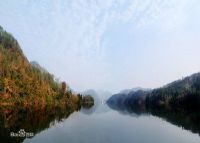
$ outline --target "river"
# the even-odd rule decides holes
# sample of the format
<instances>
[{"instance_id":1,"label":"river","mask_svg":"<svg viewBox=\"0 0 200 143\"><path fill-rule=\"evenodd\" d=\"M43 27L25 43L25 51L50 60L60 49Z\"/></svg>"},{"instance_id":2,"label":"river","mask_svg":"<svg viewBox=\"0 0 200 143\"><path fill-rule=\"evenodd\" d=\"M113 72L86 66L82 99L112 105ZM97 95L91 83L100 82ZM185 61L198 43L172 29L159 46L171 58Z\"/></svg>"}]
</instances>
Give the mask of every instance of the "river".
<instances>
[{"instance_id":1,"label":"river","mask_svg":"<svg viewBox=\"0 0 200 143\"><path fill-rule=\"evenodd\" d=\"M200 143L200 137L198 132L194 133L189 130L184 129L184 127L173 124L160 117L154 115L148 114L138 114L118 111L110 109L107 105L104 104L94 109L82 109L78 112L74 112L67 118L62 119L58 122L57 120L52 121L48 127L35 134L33 138L27 138L22 141L25 143L67 143L129 143Z\"/></svg>"}]
</instances>

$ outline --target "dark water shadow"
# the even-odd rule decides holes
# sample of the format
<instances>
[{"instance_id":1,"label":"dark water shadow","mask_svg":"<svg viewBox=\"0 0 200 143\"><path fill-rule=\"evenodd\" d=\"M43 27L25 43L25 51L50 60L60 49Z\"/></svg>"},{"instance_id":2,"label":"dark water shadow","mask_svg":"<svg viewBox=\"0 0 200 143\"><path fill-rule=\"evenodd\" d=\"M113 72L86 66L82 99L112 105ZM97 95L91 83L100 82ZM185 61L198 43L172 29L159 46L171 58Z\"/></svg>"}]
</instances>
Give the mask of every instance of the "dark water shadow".
<instances>
[{"instance_id":1,"label":"dark water shadow","mask_svg":"<svg viewBox=\"0 0 200 143\"><path fill-rule=\"evenodd\" d=\"M80 111L82 107L71 108L67 107L63 107L47 106L47 107L40 109L36 110L30 109L25 109L20 107L10 108L0 108L0 142L5 143L19 143L23 142L26 138L31 138L42 131L51 127L55 125L55 124L63 121L69 117L71 113L75 112ZM21 130L22 130L24 131L24 135L22 132L18 132ZM20 138L19 135L17 138L16 134L17 135L21 134ZM12 132L15 136L11 135ZM86 108L89 109L89 107Z\"/></svg>"},{"instance_id":2,"label":"dark water shadow","mask_svg":"<svg viewBox=\"0 0 200 143\"><path fill-rule=\"evenodd\" d=\"M119 112L120 114L132 116L136 117L141 116L148 115L152 115L158 117L159 117L172 124L187 130L191 131L192 133L196 133L200 135L200 112L198 111L194 112L190 112L186 111L169 109L163 108L149 108L144 105L130 105L119 102L118 103L114 102L107 102L107 104L110 108Z\"/></svg>"}]
</instances>

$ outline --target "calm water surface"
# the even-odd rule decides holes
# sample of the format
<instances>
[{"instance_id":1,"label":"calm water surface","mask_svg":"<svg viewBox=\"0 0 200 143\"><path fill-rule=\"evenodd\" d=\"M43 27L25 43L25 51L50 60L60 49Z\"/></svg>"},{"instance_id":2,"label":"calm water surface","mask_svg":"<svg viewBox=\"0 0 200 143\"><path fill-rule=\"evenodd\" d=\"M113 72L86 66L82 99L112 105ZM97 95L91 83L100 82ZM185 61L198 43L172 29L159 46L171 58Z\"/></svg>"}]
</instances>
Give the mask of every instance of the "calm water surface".
<instances>
[{"instance_id":1,"label":"calm water surface","mask_svg":"<svg viewBox=\"0 0 200 143\"><path fill-rule=\"evenodd\" d=\"M111 109L106 105L101 105L94 110L93 108L87 110L87 109L72 113L69 117L64 119L60 122L52 122L49 128L44 129L38 133L32 138L27 138L22 142L29 143L42 143L46 142L51 143L67 143L65 142L72 143L200 143L200 137L198 133L193 133L189 131L168 122L161 118L150 115L137 115L133 113L131 114L116 111Z\"/></svg>"}]
</instances>

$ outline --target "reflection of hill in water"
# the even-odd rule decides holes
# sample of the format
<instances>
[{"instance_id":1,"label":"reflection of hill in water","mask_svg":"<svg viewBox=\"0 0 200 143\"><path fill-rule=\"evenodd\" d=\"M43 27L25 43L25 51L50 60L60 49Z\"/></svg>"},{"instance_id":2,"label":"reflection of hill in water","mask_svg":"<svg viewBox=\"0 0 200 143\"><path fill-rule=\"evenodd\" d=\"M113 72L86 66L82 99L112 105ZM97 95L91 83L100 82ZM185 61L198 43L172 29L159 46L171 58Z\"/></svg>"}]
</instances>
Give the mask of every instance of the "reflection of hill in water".
<instances>
[{"instance_id":1,"label":"reflection of hill in water","mask_svg":"<svg viewBox=\"0 0 200 143\"><path fill-rule=\"evenodd\" d=\"M80 112L81 111L83 113L88 115L93 114L102 114L107 112L111 109L106 105L108 104L98 104L98 107L97 105L92 107L89 109L81 108Z\"/></svg>"},{"instance_id":2,"label":"reflection of hill in water","mask_svg":"<svg viewBox=\"0 0 200 143\"><path fill-rule=\"evenodd\" d=\"M140 107L136 107L135 105L135 107L127 106L124 104L119 104L121 105L117 104L119 105L108 103L107 102L108 107L119 112L120 114L134 116L134 117L142 115L146 115L147 114L146 110Z\"/></svg>"},{"instance_id":3,"label":"reflection of hill in water","mask_svg":"<svg viewBox=\"0 0 200 143\"><path fill-rule=\"evenodd\" d=\"M173 124L183 128L184 129L192 131L194 133L198 133L200 136L200 113L196 112L198 113L192 113L184 112L169 110L162 110L164 109L157 110L153 109L155 110L149 110L148 112L155 116L156 116L160 117Z\"/></svg>"},{"instance_id":4,"label":"reflection of hill in water","mask_svg":"<svg viewBox=\"0 0 200 143\"><path fill-rule=\"evenodd\" d=\"M32 109L26 109L18 107L14 109L0 109L0 139L2 143L8 142L11 143L18 143L22 142L26 138L18 137L10 137L10 132L14 132L17 133L20 129L24 129L26 133L27 132L30 132L34 134L34 136L40 132L51 127L52 126L56 123L62 121L67 118L68 118L71 113L75 111L79 111L81 107L77 107L77 109L73 109L68 107L62 107L58 106L54 107L48 107L47 105L47 107L36 111Z\"/></svg>"},{"instance_id":5,"label":"reflection of hill in water","mask_svg":"<svg viewBox=\"0 0 200 143\"><path fill-rule=\"evenodd\" d=\"M112 109L117 111L121 114L126 115L135 116L137 117L141 115L150 115L150 114L154 116L159 117L175 125L191 131L194 133L198 133L200 136L200 112L194 112L192 113L180 111L169 109L165 109L159 108L161 109L155 109L145 108L142 106L129 106L125 104L117 104L109 102L107 102L108 106Z\"/></svg>"},{"instance_id":6,"label":"reflection of hill in water","mask_svg":"<svg viewBox=\"0 0 200 143\"><path fill-rule=\"evenodd\" d=\"M89 114L88 115L93 113L97 113L99 114L107 112L110 110L108 106L105 104L101 104L104 103L105 103L106 99L111 95L111 93L107 91L98 90L98 91L92 89L88 89L90 90L87 90L81 93L84 95L91 95L93 97L94 101L94 107L93 105L90 109L82 108L81 107L81 112L85 114Z\"/></svg>"}]
</instances>

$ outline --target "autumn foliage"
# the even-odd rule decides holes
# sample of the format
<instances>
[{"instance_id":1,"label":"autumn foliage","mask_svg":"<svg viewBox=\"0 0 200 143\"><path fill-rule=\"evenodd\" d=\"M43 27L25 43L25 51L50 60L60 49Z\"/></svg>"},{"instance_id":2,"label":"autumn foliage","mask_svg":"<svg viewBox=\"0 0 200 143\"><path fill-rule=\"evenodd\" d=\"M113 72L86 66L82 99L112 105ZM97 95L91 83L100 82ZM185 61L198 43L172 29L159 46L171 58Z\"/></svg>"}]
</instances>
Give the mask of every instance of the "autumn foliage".
<instances>
[{"instance_id":1,"label":"autumn foliage","mask_svg":"<svg viewBox=\"0 0 200 143\"><path fill-rule=\"evenodd\" d=\"M49 104L56 105L67 105L65 104L71 105L75 105L78 103L76 95L72 95L71 91L67 91L67 85L65 82L59 83L61 82L55 80L54 76L48 72L38 64L36 62L32 63L29 62L23 53L17 41L12 35L8 33L0 26L0 105L22 104L23 106L28 108L31 104L35 109L42 108Z\"/></svg>"}]
</instances>

